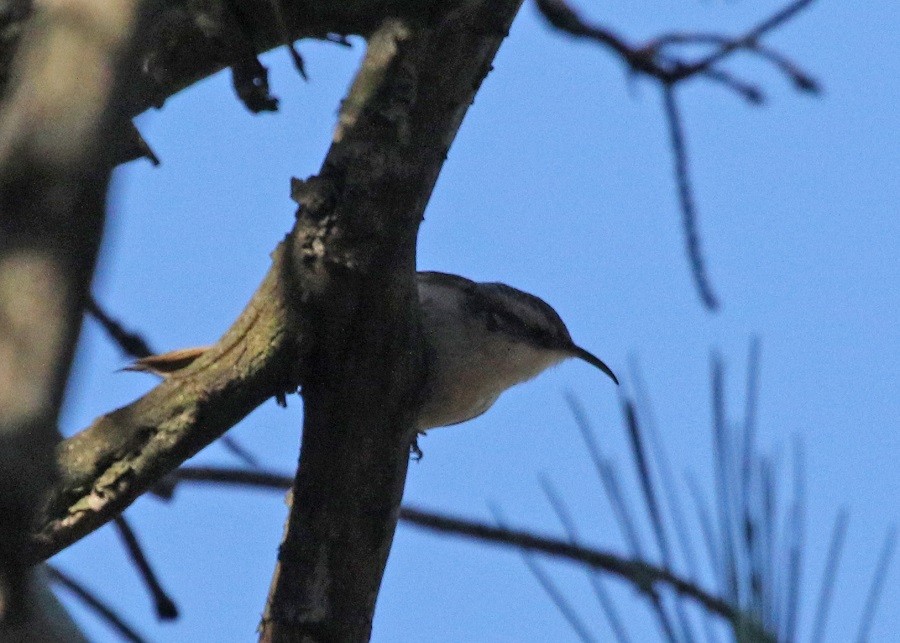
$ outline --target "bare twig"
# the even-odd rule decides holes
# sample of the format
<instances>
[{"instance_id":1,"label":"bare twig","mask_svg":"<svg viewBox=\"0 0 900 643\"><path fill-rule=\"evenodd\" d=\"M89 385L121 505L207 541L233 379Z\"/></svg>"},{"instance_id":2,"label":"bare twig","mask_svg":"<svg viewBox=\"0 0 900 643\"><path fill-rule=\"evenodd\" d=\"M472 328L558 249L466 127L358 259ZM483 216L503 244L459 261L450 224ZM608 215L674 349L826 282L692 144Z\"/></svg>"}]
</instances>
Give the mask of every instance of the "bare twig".
<instances>
[{"instance_id":1,"label":"bare twig","mask_svg":"<svg viewBox=\"0 0 900 643\"><path fill-rule=\"evenodd\" d=\"M633 355L630 360L631 379L635 393L634 402L636 417L640 419L640 426L645 428L644 435L661 478L664 497L670 513L678 544L684 558L689 578L693 581L701 577L693 545L693 539L689 533L678 491L678 483L657 430L656 423L650 398L637 360ZM713 643L718 640L710 619L702 619L707 641Z\"/></svg>"},{"instance_id":2,"label":"bare twig","mask_svg":"<svg viewBox=\"0 0 900 643\"><path fill-rule=\"evenodd\" d=\"M114 523L125 546L131 561L138 571L140 577L149 591L153 600L158 618L162 620L173 620L178 618L178 608L174 601L165 591L162 587L155 572L150 564L136 535L127 520L121 515L114 519Z\"/></svg>"},{"instance_id":3,"label":"bare twig","mask_svg":"<svg viewBox=\"0 0 900 643\"><path fill-rule=\"evenodd\" d=\"M560 540L538 536L528 532L498 528L478 522L436 514L407 506L403 510L401 515L403 522L432 530L459 535L489 542L531 550L581 563L616 575L630 582L641 592L648 593L657 584L667 585L680 595L695 600L710 611L734 623L739 617L738 612L724 600L709 593L698 586L675 575L669 571L642 561L630 560L606 552L574 546Z\"/></svg>"},{"instance_id":4,"label":"bare twig","mask_svg":"<svg viewBox=\"0 0 900 643\"><path fill-rule=\"evenodd\" d=\"M789 516L785 525L785 544L784 549L786 556L784 571L784 602L782 628L781 634L785 640L791 641L796 640L796 633L799 616L799 602L801 592L805 527L805 481L802 450L801 443L797 439L794 444L793 481L793 498Z\"/></svg>"},{"instance_id":5,"label":"bare twig","mask_svg":"<svg viewBox=\"0 0 900 643\"><path fill-rule=\"evenodd\" d=\"M767 590L764 594L764 609L763 622L768 629L775 630L782 616L781 603L781 595L782 591L780 570L782 565L779 558L781 551L778 546L777 532L778 510L778 487L776 482L778 475L778 460L762 457L760 461L760 480L763 509L762 513L763 517L761 528L763 536L764 561L764 575Z\"/></svg>"},{"instance_id":6,"label":"bare twig","mask_svg":"<svg viewBox=\"0 0 900 643\"><path fill-rule=\"evenodd\" d=\"M48 564L44 567L50 580L73 594L88 607L97 614L125 640L134 643L144 643L145 639L104 601L82 584L54 565Z\"/></svg>"},{"instance_id":7,"label":"bare twig","mask_svg":"<svg viewBox=\"0 0 900 643\"><path fill-rule=\"evenodd\" d=\"M589 453L623 534L634 558L640 560L645 559L639 533L633 517L623 496L614 464L611 460L603 456L594 432L580 403L571 392L566 392L566 399ZM647 595L652 607L662 634L668 641L677 641L671 619L657 591L651 588Z\"/></svg>"},{"instance_id":8,"label":"bare twig","mask_svg":"<svg viewBox=\"0 0 900 643\"><path fill-rule=\"evenodd\" d=\"M713 292L705 268L696 227L697 217L693 189L689 180L689 165L681 119L674 92L675 85L696 76L701 76L732 90L752 104L761 104L764 96L759 88L738 78L728 71L718 68L717 64L736 51L744 51L756 55L786 75L800 92L818 93L819 84L785 56L760 44L760 39L811 4L813 0L796 0L742 35L732 38L710 34L665 34L642 46L634 46L608 28L588 22L564 0L536 0L539 10L551 25L572 36L591 40L612 50L625 62L632 73L646 75L659 81L662 89L671 145L675 159L675 172L687 250L694 281L704 306L712 312L718 309L718 301ZM689 61L669 54L672 45L709 44L717 46L716 51L696 61Z\"/></svg>"},{"instance_id":9,"label":"bare twig","mask_svg":"<svg viewBox=\"0 0 900 643\"><path fill-rule=\"evenodd\" d=\"M536 579L555 606L582 642L589 643L595 640L585 624L565 595L557 586L536 559L532 552L522 549L521 553L524 561L530 572ZM498 506L491 505L491 511L500 529L507 529L506 521Z\"/></svg>"},{"instance_id":10,"label":"bare twig","mask_svg":"<svg viewBox=\"0 0 900 643\"><path fill-rule=\"evenodd\" d=\"M94 296L90 296L86 303L86 310L103 328L111 338L127 356L137 359L152 356L155 352L141 335L127 329L117 320L110 316L98 302Z\"/></svg>"},{"instance_id":11,"label":"bare twig","mask_svg":"<svg viewBox=\"0 0 900 643\"><path fill-rule=\"evenodd\" d=\"M622 405L630 440L632 455L637 470L646 508L649 515L664 568L674 570L674 564L671 549L663 520L661 508L655 490L640 426L638 422L633 403L628 400L623 400ZM679 639L691 643L694 639L691 625L681 601L676 601L674 607L680 630L680 635Z\"/></svg>"},{"instance_id":12,"label":"bare twig","mask_svg":"<svg viewBox=\"0 0 900 643\"><path fill-rule=\"evenodd\" d=\"M636 588L645 593L649 592L655 584L662 583L670 586L678 593L693 599L713 612L731 621L738 619L738 613L725 601L707 592L695 584L684 580L669 571L639 560L630 560L613 554L515 530L507 530L468 520L453 518L405 506L400 511L400 521L418 526L444 532L454 533L487 541L514 546L572 560L617 575L634 584ZM183 481L218 484L231 484L283 491L290 489L293 479L289 476L266 471L257 471L212 467L181 467L170 474L170 479L174 484Z\"/></svg>"},{"instance_id":13,"label":"bare twig","mask_svg":"<svg viewBox=\"0 0 900 643\"><path fill-rule=\"evenodd\" d=\"M869 639L869 632L874 621L875 612L880 598L897 542L897 531L896 526L891 526L886 537L877 562L873 578L860 621L860 627L856 639L857 643L867 643Z\"/></svg>"},{"instance_id":14,"label":"bare twig","mask_svg":"<svg viewBox=\"0 0 900 643\"><path fill-rule=\"evenodd\" d=\"M674 158L676 178L687 251L695 284L705 306L710 310L716 310L720 304L710 284L701 250L697 225L697 214L688 166L688 158L684 133L680 114L674 93L674 87L666 84L663 88L663 96L671 146Z\"/></svg>"},{"instance_id":15,"label":"bare twig","mask_svg":"<svg viewBox=\"0 0 900 643\"><path fill-rule=\"evenodd\" d=\"M571 391L566 391L565 398L597 472L612 507L620 528L633 556L640 559L644 558L642 545L637 529L624 501L618 482L618 478L612 462L603 455L593 429L581 404Z\"/></svg>"},{"instance_id":16,"label":"bare twig","mask_svg":"<svg viewBox=\"0 0 900 643\"><path fill-rule=\"evenodd\" d=\"M254 454L247 449L240 441L233 437L228 435L223 435L219 441L222 446L239 460L247 466L253 468L260 468L261 464Z\"/></svg>"},{"instance_id":17,"label":"bare twig","mask_svg":"<svg viewBox=\"0 0 900 643\"><path fill-rule=\"evenodd\" d=\"M782 54L757 42L745 42L738 49L748 51L764 59L769 62L786 75L798 90L815 94L821 92L821 87L818 81ZM670 33L654 40L653 46L662 52L670 45L685 45L708 44L719 46L721 52L726 46L736 44L734 39L715 34L684 34Z\"/></svg>"},{"instance_id":18,"label":"bare twig","mask_svg":"<svg viewBox=\"0 0 900 643\"><path fill-rule=\"evenodd\" d=\"M627 633L613 601L607 590L599 572L595 570L589 570L589 578L594 592L616 638L619 643L630 643L630 638ZM564 528L569 543L576 546L580 545L577 529L569 511L560 495L547 478L541 476L541 486L553 509Z\"/></svg>"},{"instance_id":19,"label":"bare twig","mask_svg":"<svg viewBox=\"0 0 900 643\"><path fill-rule=\"evenodd\" d=\"M751 476L754 464L757 460L755 454L755 441L757 426L756 422L759 392L760 341L755 337L751 342L748 361L744 414L743 422L741 427L743 432L741 462L742 466L740 487L741 493L742 513L746 521L749 519L750 511Z\"/></svg>"},{"instance_id":20,"label":"bare twig","mask_svg":"<svg viewBox=\"0 0 900 643\"><path fill-rule=\"evenodd\" d=\"M818 600L813 619L813 631L810 638L810 643L820 643L824 635L829 613L831 598L833 592L849 519L849 512L843 507L838 513L833 527L831 539L822 578Z\"/></svg>"},{"instance_id":21,"label":"bare twig","mask_svg":"<svg viewBox=\"0 0 900 643\"><path fill-rule=\"evenodd\" d=\"M742 37L736 38L729 42L723 44L718 51L695 63L691 67L691 73L695 73L711 66L723 59L735 51L742 49L747 49L759 54L758 43L759 39L791 19L802 10L810 6L814 0L795 0L745 33ZM771 59L771 54L766 55Z\"/></svg>"},{"instance_id":22,"label":"bare twig","mask_svg":"<svg viewBox=\"0 0 900 643\"><path fill-rule=\"evenodd\" d=\"M815 91L819 87L810 76L804 73L784 56L759 44L760 39L810 5L814 0L796 0L763 21L740 36L730 38L720 35L700 33L675 33L662 35L641 46L631 45L623 38L608 28L588 22L564 0L537 0L538 8L551 25L570 35L594 41L615 51L629 67L632 72L650 76L667 85L675 84L697 75L704 75L718 63L737 51L746 51L774 64L778 69L788 75L798 88L808 91ZM667 51L671 46L686 44L712 44L717 46L716 51L696 61L689 61L671 56Z\"/></svg>"},{"instance_id":23,"label":"bare twig","mask_svg":"<svg viewBox=\"0 0 900 643\"><path fill-rule=\"evenodd\" d=\"M230 484L285 491L290 490L293 478L289 476L262 470L251 470L231 468L183 466L169 474L166 479L174 485L182 481L216 484ZM173 488L169 488L161 493L156 490L157 495L167 499L171 498Z\"/></svg>"},{"instance_id":24,"label":"bare twig","mask_svg":"<svg viewBox=\"0 0 900 643\"><path fill-rule=\"evenodd\" d=\"M739 601L737 555L735 551L732 496L732 477L730 473L733 464L731 456L732 451L727 429L728 421L725 408L724 379L723 366L719 357L715 354L712 359L711 379L712 385L713 419L713 432L716 469L715 468L720 542L722 543L723 582L722 591L737 605Z\"/></svg>"}]
</instances>

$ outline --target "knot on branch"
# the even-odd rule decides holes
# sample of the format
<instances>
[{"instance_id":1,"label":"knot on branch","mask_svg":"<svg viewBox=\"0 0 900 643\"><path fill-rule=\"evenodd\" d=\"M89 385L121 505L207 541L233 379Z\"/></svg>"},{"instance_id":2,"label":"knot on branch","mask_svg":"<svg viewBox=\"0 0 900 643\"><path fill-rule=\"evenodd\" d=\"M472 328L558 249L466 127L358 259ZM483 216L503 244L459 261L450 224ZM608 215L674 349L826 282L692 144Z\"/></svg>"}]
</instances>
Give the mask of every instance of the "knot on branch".
<instances>
[{"instance_id":1,"label":"knot on branch","mask_svg":"<svg viewBox=\"0 0 900 643\"><path fill-rule=\"evenodd\" d=\"M318 175L314 175L305 180L294 177L291 180L291 198L299 207L297 214L298 220L301 215L315 219L321 220L328 212L332 211L339 192L333 180Z\"/></svg>"}]
</instances>

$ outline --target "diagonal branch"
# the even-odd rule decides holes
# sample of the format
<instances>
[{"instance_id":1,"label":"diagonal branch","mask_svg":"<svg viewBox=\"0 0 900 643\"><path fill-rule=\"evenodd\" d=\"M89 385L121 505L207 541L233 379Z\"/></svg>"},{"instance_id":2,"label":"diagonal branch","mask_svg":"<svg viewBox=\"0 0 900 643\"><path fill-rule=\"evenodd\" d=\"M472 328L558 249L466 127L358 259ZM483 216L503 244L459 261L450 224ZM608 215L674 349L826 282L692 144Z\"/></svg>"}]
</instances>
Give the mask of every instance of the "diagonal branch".
<instances>
[{"instance_id":1,"label":"diagonal branch","mask_svg":"<svg viewBox=\"0 0 900 643\"><path fill-rule=\"evenodd\" d=\"M186 0L174 0L157 4L142 33L144 41L139 59L128 73L133 85L127 114L134 116L152 107L160 107L167 98L202 79L236 63L246 63L246 56L260 53L302 38L320 38L341 42L344 35L367 35L375 31L385 17L393 16L402 19L426 21L434 14L434 2L424 3L419 0L380 0L374 1L318 0L313 8L309 3L290 0L243 0L230 2ZM22 26L30 17L29 3L18 2L0 12L0 91L10 79L9 61L23 31ZM243 33L235 33L233 8L239 9ZM439 3L446 9L461 4L459 0Z\"/></svg>"},{"instance_id":2,"label":"diagonal branch","mask_svg":"<svg viewBox=\"0 0 900 643\"><path fill-rule=\"evenodd\" d=\"M305 342L300 327L289 324L283 285L279 276L283 269L283 247L273 253L273 266L243 313L213 349L177 377L170 378L131 404L98 418L91 426L63 442L57 450L57 465L62 476L37 524L29 557L33 562L50 556L114 518L156 481L217 438L272 395L296 386L300 379L292 371L296 346ZM296 334L289 341L288 328Z\"/></svg>"},{"instance_id":3,"label":"diagonal branch","mask_svg":"<svg viewBox=\"0 0 900 643\"><path fill-rule=\"evenodd\" d=\"M145 639L130 625L109 605L87 587L59 568L47 563L45 568L49 580L69 591L111 627L125 641L132 643L144 643Z\"/></svg>"},{"instance_id":4,"label":"diagonal branch","mask_svg":"<svg viewBox=\"0 0 900 643\"><path fill-rule=\"evenodd\" d=\"M157 616L161 620L173 620L178 618L179 612L176 603L164 590L137 537L129 522L122 514L114 519L114 524L124 544L129 558L137 570L142 580L153 598Z\"/></svg>"},{"instance_id":5,"label":"diagonal branch","mask_svg":"<svg viewBox=\"0 0 900 643\"><path fill-rule=\"evenodd\" d=\"M641 561L622 557L615 554L514 529L496 527L482 523L453 517L404 505L400 510L400 521L422 528L520 548L559 557L622 577L643 592L649 592L656 583L669 585L678 593L696 601L710 611L732 622L737 622L742 618L740 613L723 599L709 593L694 583L683 579L666 569ZM167 499L171 497L179 483L184 482L219 485L236 485L275 490L288 490L292 484L291 477L268 471L254 471L232 468L186 466L171 473L163 482L159 493Z\"/></svg>"},{"instance_id":6,"label":"diagonal branch","mask_svg":"<svg viewBox=\"0 0 900 643\"><path fill-rule=\"evenodd\" d=\"M724 600L707 592L698 586L677 576L668 570L639 560L631 560L606 552L586 548L555 539L539 536L520 530L496 527L475 521L452 517L405 506L402 513L403 522L443 533L448 533L483 541L506 545L568 559L619 576L630 583L641 592L650 593L656 584L668 585L679 594L695 600L711 613L717 614L733 623L739 622L742 618L739 612Z\"/></svg>"}]
</instances>

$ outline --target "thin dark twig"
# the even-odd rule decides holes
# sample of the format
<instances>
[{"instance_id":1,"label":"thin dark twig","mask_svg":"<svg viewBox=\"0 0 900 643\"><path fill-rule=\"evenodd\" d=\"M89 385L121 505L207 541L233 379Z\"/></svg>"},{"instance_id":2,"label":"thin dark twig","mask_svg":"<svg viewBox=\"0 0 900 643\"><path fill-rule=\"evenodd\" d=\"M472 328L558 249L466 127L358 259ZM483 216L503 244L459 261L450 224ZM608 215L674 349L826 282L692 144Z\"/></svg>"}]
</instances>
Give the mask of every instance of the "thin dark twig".
<instances>
[{"instance_id":1,"label":"thin dark twig","mask_svg":"<svg viewBox=\"0 0 900 643\"><path fill-rule=\"evenodd\" d=\"M700 526L710 563L714 573L720 580L725 577L724 564L719 548L713 520L699 485L694 477L690 472L686 472L686 480Z\"/></svg>"},{"instance_id":2,"label":"thin dark twig","mask_svg":"<svg viewBox=\"0 0 900 643\"><path fill-rule=\"evenodd\" d=\"M818 81L781 53L765 46L758 42L748 42L741 45L739 49L746 50L757 55L770 63L787 76L794 86L800 91L816 94L821 92L821 87ZM735 39L713 34L689 34L669 33L653 41L653 46L662 53L667 46L673 45L696 44L709 44L721 47L735 43Z\"/></svg>"},{"instance_id":3,"label":"thin dark twig","mask_svg":"<svg viewBox=\"0 0 900 643\"><path fill-rule=\"evenodd\" d=\"M869 634L887 575L893 553L896 547L897 535L896 526L891 526L887 535L877 563L875 572L865 604L857 637L857 643L866 643L869 638Z\"/></svg>"},{"instance_id":4,"label":"thin dark twig","mask_svg":"<svg viewBox=\"0 0 900 643\"><path fill-rule=\"evenodd\" d=\"M328 42L342 46L348 48L352 48L352 42L346 37L348 36L342 34L329 33L324 36L323 39Z\"/></svg>"},{"instance_id":5,"label":"thin dark twig","mask_svg":"<svg viewBox=\"0 0 900 643\"><path fill-rule=\"evenodd\" d=\"M743 530L744 583L748 598L745 609L755 615L761 622L764 618L765 610L765 584L766 562L764 558L764 535L762 525L764 521L763 510L761 504L762 491L759 481L751 479L751 484L757 483L754 487L754 494L755 503L745 505L745 510L742 515Z\"/></svg>"},{"instance_id":6,"label":"thin dark twig","mask_svg":"<svg viewBox=\"0 0 900 643\"><path fill-rule=\"evenodd\" d=\"M788 75L798 88L804 91L816 91L819 85L785 57L759 44L759 39L772 30L781 25L812 3L814 0L799 0L790 4L738 37L731 38L703 33L693 34L680 33L663 35L642 46L633 46L607 28L589 23L564 0L537 0L537 5L544 18L554 27L573 36L592 40L613 50L627 63L632 72L648 75L669 86L697 75L705 75L708 70L736 51L744 50L757 55L776 66L779 70ZM714 52L694 62L687 62L666 54L665 49L675 44L714 44L718 46Z\"/></svg>"},{"instance_id":7,"label":"thin dark twig","mask_svg":"<svg viewBox=\"0 0 900 643\"><path fill-rule=\"evenodd\" d=\"M249 467L255 469L261 468L261 464L257 458L235 438L229 435L225 435L220 438L221 445L243 463Z\"/></svg>"},{"instance_id":8,"label":"thin dark twig","mask_svg":"<svg viewBox=\"0 0 900 643\"><path fill-rule=\"evenodd\" d=\"M586 415L574 395L567 393L566 398L587 446L615 515L635 559L644 560L642 545L636 525L625 501L614 465L608 458L603 457L594 433ZM669 641L677 641L669 615L656 590L651 587L648 593L658 623L664 637Z\"/></svg>"},{"instance_id":9,"label":"thin dark twig","mask_svg":"<svg viewBox=\"0 0 900 643\"><path fill-rule=\"evenodd\" d=\"M630 367L635 394L636 413L643 418L641 425L646 427L645 435L664 484L662 486L671 514L677 538L690 575L694 578L699 578L699 571L691 538L688 533L684 512L677 491L678 485L670 463L657 431L655 419L646 386L636 360L632 358Z\"/></svg>"},{"instance_id":10,"label":"thin dark twig","mask_svg":"<svg viewBox=\"0 0 900 643\"><path fill-rule=\"evenodd\" d=\"M635 410L642 426L646 428L644 435L661 478L665 501L670 513L677 541L685 562L690 580L696 580L701 577L691 537L688 530L685 514L679 498L677 481L657 430L656 423L646 384L643 379L637 358L631 355L630 362L631 378L635 394ZM715 643L718 639L711 619L703 618L702 622L708 643Z\"/></svg>"},{"instance_id":11,"label":"thin dark twig","mask_svg":"<svg viewBox=\"0 0 900 643\"><path fill-rule=\"evenodd\" d=\"M633 64L634 50L625 41L609 30L589 24L573 9L564 0L537 0L536 3L541 13L550 24L563 31L577 37L585 37L608 47Z\"/></svg>"},{"instance_id":12,"label":"thin dark twig","mask_svg":"<svg viewBox=\"0 0 900 643\"><path fill-rule=\"evenodd\" d=\"M714 578L724 578L723 565L719 552L712 519L705 502L699 486L690 472L686 472L686 480L700 526L710 565ZM712 624L708 618L703 620L708 641L718 641L718 637L712 628ZM699 578L698 574L695 578Z\"/></svg>"},{"instance_id":13,"label":"thin dark twig","mask_svg":"<svg viewBox=\"0 0 900 643\"><path fill-rule=\"evenodd\" d=\"M178 618L178 609L175 603L162 587L155 572L152 568L133 530L127 520L121 515L114 519L114 523L122 539L131 560L138 570L141 578L153 598L158 618L162 620L173 620Z\"/></svg>"},{"instance_id":14,"label":"thin dark twig","mask_svg":"<svg viewBox=\"0 0 900 643\"><path fill-rule=\"evenodd\" d=\"M594 570L589 570L588 575L592 588L616 638L619 643L630 643L630 638L627 633L613 601L607 590L599 573ZM541 476L540 482L545 495L564 529L569 543L575 546L580 546L580 540L575 523L564 501L552 484L545 476Z\"/></svg>"},{"instance_id":15,"label":"thin dark twig","mask_svg":"<svg viewBox=\"0 0 900 643\"><path fill-rule=\"evenodd\" d=\"M586 626L564 595L536 560L535 556L524 550L522 554L523 560L531 573L574 631L581 641L588 642L596 640L589 632Z\"/></svg>"},{"instance_id":16,"label":"thin dark twig","mask_svg":"<svg viewBox=\"0 0 900 643\"><path fill-rule=\"evenodd\" d=\"M758 460L755 446L756 424L756 416L758 401L760 344L757 337L751 341L748 363L743 424L740 426L741 434L741 443L735 447L740 450L737 460L740 464L739 495L739 514L742 525L746 579L750 610L762 620L763 616L763 579L765 563L763 557L762 541L763 535L760 525L763 521L761 507L751 505L751 489L754 465ZM761 492L756 498L763 497Z\"/></svg>"},{"instance_id":17,"label":"thin dark twig","mask_svg":"<svg viewBox=\"0 0 900 643\"><path fill-rule=\"evenodd\" d=\"M688 163L681 119L674 95L674 86L694 76L702 76L734 91L751 103L760 104L764 99L762 91L755 85L741 80L729 72L717 68L717 64L739 49L757 55L788 76L797 89L809 93L817 93L820 89L819 84L785 56L761 45L758 40L772 30L786 22L811 4L813 0L796 0L738 37L732 38L708 34L672 34L659 37L642 46L633 46L609 29L588 22L564 0L537 0L538 9L547 21L557 29L576 37L589 39L615 51L634 74L644 74L658 80L662 87L667 121L676 163L676 173L683 223L693 278L705 307L712 312L718 308L718 302L712 290L700 250L693 193L688 177ZM674 57L665 51L673 44L716 44L714 52L694 62Z\"/></svg>"},{"instance_id":18,"label":"thin dark twig","mask_svg":"<svg viewBox=\"0 0 900 643\"><path fill-rule=\"evenodd\" d=\"M587 447L588 451L614 512L621 530L634 557L643 559L643 549L637 529L624 501L618 482L616 471L611 461L603 455L592 427L580 402L571 392L567 390L565 398Z\"/></svg>"},{"instance_id":19,"label":"thin dark twig","mask_svg":"<svg viewBox=\"0 0 900 643\"><path fill-rule=\"evenodd\" d=\"M764 604L768 607L764 610L763 623L768 628L774 630L781 619L780 582L781 577L776 570L781 568L778 560L779 552L777 538L778 490L776 482L777 478L777 462L764 457L760 461L760 479L763 507L763 523L760 528L764 538L764 587L768 589L764 594Z\"/></svg>"},{"instance_id":20,"label":"thin dark twig","mask_svg":"<svg viewBox=\"0 0 900 643\"><path fill-rule=\"evenodd\" d=\"M846 508L842 508L838 513L833 528L821 585L813 622L814 628L809 643L819 643L823 638L828 618L832 594L835 583L849 519L849 514Z\"/></svg>"},{"instance_id":21,"label":"thin dark twig","mask_svg":"<svg viewBox=\"0 0 900 643\"><path fill-rule=\"evenodd\" d=\"M757 85L743 81L727 71L712 67L701 72L705 78L718 83L732 90L749 103L755 105L761 105L765 103L765 95Z\"/></svg>"},{"instance_id":22,"label":"thin dark twig","mask_svg":"<svg viewBox=\"0 0 900 643\"><path fill-rule=\"evenodd\" d=\"M694 72L710 67L735 51L756 43L762 36L788 21L801 11L811 5L814 0L797 0L752 28L741 37L725 44L717 51L691 66Z\"/></svg>"},{"instance_id":23,"label":"thin dark twig","mask_svg":"<svg viewBox=\"0 0 900 643\"><path fill-rule=\"evenodd\" d=\"M720 536L723 548L723 591L735 604L739 604L738 578L734 536L732 497L732 479L729 474L731 462L731 450L727 434L727 415L725 407L724 380L723 366L719 357L714 354L712 362L713 429L716 460L716 484L718 492L718 511L720 530Z\"/></svg>"},{"instance_id":24,"label":"thin dark twig","mask_svg":"<svg viewBox=\"0 0 900 643\"><path fill-rule=\"evenodd\" d=\"M724 600L708 593L695 584L684 580L669 571L642 561L626 559L606 552L580 547L555 539L538 536L524 531L498 528L478 522L436 514L411 507L403 507L400 518L407 523L437 531L455 534L489 542L538 551L548 555L561 557L597 568L619 576L633 584L638 590L646 593L657 583L664 583L682 595L697 601L710 611L733 622L740 617L738 612Z\"/></svg>"},{"instance_id":25,"label":"thin dark twig","mask_svg":"<svg viewBox=\"0 0 900 643\"><path fill-rule=\"evenodd\" d=\"M673 569L673 559L658 500L656 495L639 425L633 404L627 400L623 400L623 410L632 448L632 452L644 498L664 567L668 569ZM676 615L681 631L681 638L691 643L695 637L681 601L675 601L675 608Z\"/></svg>"},{"instance_id":26,"label":"thin dark twig","mask_svg":"<svg viewBox=\"0 0 900 643\"><path fill-rule=\"evenodd\" d=\"M73 594L100 617L124 639L132 643L144 643L145 639L131 626L110 606L82 584L52 564L46 564L45 568L50 580Z\"/></svg>"},{"instance_id":27,"label":"thin dark twig","mask_svg":"<svg viewBox=\"0 0 900 643\"><path fill-rule=\"evenodd\" d=\"M712 612L733 622L740 617L739 612L724 600L707 592L694 583L685 580L669 571L640 560L630 560L610 553L573 545L556 539L541 537L525 532L501 529L480 523L436 514L415 508L403 507L400 513L401 520L407 523L441 532L454 533L486 541L539 551L543 553L568 559L614 574L632 583L638 590L647 593L657 583L663 583L670 586L678 593L694 600ZM293 482L292 477L275 473L222 468L200 467L181 467L171 474L173 480L222 484L236 484L284 491L290 489Z\"/></svg>"},{"instance_id":28,"label":"thin dark twig","mask_svg":"<svg viewBox=\"0 0 900 643\"><path fill-rule=\"evenodd\" d=\"M755 459L755 440L757 424L756 420L759 394L759 377L760 343L759 338L755 337L751 342L748 360L748 368L746 385L744 419L743 426L741 486L743 513L746 519L749 515L751 474Z\"/></svg>"},{"instance_id":29,"label":"thin dark twig","mask_svg":"<svg viewBox=\"0 0 900 643\"><path fill-rule=\"evenodd\" d=\"M524 561L530 572L536 579L542 588L581 641L589 643L595 640L585 624L563 593L539 564L532 552L523 548L521 552ZM508 529L504 519L498 507L491 505L490 509L500 529Z\"/></svg>"},{"instance_id":30,"label":"thin dark twig","mask_svg":"<svg viewBox=\"0 0 900 643\"><path fill-rule=\"evenodd\" d=\"M639 475L639 479L647 508L654 531L664 567L672 569L673 565L673 560L659 505L650 472L641 434L633 404L628 400L623 400L622 406L629 435L633 455Z\"/></svg>"},{"instance_id":31,"label":"thin dark twig","mask_svg":"<svg viewBox=\"0 0 900 643\"><path fill-rule=\"evenodd\" d=\"M231 468L183 466L169 474L176 481L187 481L203 483L221 484L223 483L286 491L292 488L293 477L272 472Z\"/></svg>"},{"instance_id":32,"label":"thin dark twig","mask_svg":"<svg viewBox=\"0 0 900 643\"><path fill-rule=\"evenodd\" d=\"M282 0L269 0L274 14L281 39L288 51L292 61L296 69L305 82L309 80L306 70L304 60L297 50L291 37L290 32L285 19L282 4Z\"/></svg>"},{"instance_id":33,"label":"thin dark twig","mask_svg":"<svg viewBox=\"0 0 900 643\"><path fill-rule=\"evenodd\" d=\"M623 527L629 547L633 556L640 559L645 559L642 543L634 519L629 510L629 505L625 501L623 492L619 483L620 478L614 462L605 458L602 462L601 479L609 500L620 523Z\"/></svg>"},{"instance_id":34,"label":"thin dark twig","mask_svg":"<svg viewBox=\"0 0 900 643\"><path fill-rule=\"evenodd\" d=\"M151 356L154 352L145 339L139 334L128 330L118 321L110 316L99 304L93 296L89 296L86 305L86 311L99 322L109 336L120 348L127 355L137 359Z\"/></svg>"},{"instance_id":35,"label":"thin dark twig","mask_svg":"<svg viewBox=\"0 0 900 643\"><path fill-rule=\"evenodd\" d=\"M683 225L686 238L686 247L690 261L692 274L702 301L708 310L715 311L719 305L708 278L702 253L697 228L697 216L692 187L690 182L687 151L682 122L674 94L674 86L666 85L663 89L663 94L666 116L675 165L675 171Z\"/></svg>"},{"instance_id":36,"label":"thin dark twig","mask_svg":"<svg viewBox=\"0 0 900 643\"><path fill-rule=\"evenodd\" d=\"M786 581L783 639L789 641L796 640L797 623L799 615L799 609L800 589L802 581L803 546L805 527L805 486L802 449L799 441L795 443L794 454L794 497L789 520L787 524L786 537L789 541L787 548L788 559L786 569L787 576Z\"/></svg>"}]
</instances>

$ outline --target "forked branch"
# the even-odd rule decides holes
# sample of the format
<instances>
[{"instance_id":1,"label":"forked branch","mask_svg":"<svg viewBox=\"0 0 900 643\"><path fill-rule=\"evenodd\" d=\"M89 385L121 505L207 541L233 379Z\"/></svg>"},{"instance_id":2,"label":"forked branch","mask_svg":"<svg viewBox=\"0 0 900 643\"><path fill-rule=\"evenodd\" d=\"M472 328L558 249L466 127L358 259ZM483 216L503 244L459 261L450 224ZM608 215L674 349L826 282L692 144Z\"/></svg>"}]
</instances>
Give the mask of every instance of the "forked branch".
<instances>
[{"instance_id":1,"label":"forked branch","mask_svg":"<svg viewBox=\"0 0 900 643\"><path fill-rule=\"evenodd\" d=\"M675 86L695 77L701 77L733 91L752 104L761 104L764 100L763 91L754 84L741 79L719 65L734 53L744 51L772 65L776 70L787 76L798 91L814 94L820 91L819 83L784 55L762 44L761 38L793 18L815 0L795 0L742 35L730 38L716 34L698 33L679 33L665 34L641 45L630 44L622 36L603 26L590 23L564 0L536 0L542 15L556 28L572 36L593 41L614 51L627 65L631 73L651 77L659 82L663 95L665 112L673 155L679 203L691 271L700 298L708 310L715 311L719 304L710 282L700 245L694 192L690 179L687 149L680 112L675 93ZM713 47L712 53L692 60L675 55L672 49L682 45L707 45Z\"/></svg>"}]
</instances>

